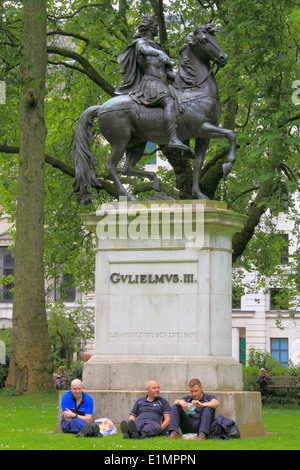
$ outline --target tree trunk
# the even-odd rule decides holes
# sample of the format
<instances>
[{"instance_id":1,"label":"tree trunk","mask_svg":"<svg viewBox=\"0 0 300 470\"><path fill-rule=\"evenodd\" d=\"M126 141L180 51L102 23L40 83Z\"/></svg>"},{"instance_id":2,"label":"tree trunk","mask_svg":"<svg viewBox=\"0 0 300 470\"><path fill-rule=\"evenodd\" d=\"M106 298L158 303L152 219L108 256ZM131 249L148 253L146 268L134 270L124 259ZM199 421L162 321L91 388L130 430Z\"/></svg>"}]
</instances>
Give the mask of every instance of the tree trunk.
<instances>
[{"instance_id":1,"label":"tree trunk","mask_svg":"<svg viewBox=\"0 0 300 470\"><path fill-rule=\"evenodd\" d=\"M6 387L13 387L17 395L36 390L42 390L53 389L52 373L53 369L53 361L48 336L45 301L43 253L44 223L44 176L46 128L44 118L44 101L45 77L47 61L46 38L46 0L25 0L23 6L24 45L23 50L24 59L21 67L22 79L21 97L19 104L20 138L19 173L15 251L14 302L13 307L13 334L10 366Z\"/></svg>"}]
</instances>

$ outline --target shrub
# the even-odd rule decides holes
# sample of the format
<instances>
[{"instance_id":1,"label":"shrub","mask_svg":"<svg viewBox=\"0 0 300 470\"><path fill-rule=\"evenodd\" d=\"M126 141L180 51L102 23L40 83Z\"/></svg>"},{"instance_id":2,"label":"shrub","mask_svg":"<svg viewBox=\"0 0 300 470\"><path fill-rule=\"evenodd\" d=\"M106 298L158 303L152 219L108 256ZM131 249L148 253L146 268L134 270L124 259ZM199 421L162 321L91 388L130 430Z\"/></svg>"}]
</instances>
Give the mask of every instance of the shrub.
<instances>
[{"instance_id":1,"label":"shrub","mask_svg":"<svg viewBox=\"0 0 300 470\"><path fill-rule=\"evenodd\" d=\"M250 366L248 367L244 367L243 370L243 387L245 391L255 391L256 389L256 380L259 374L260 368L255 366Z\"/></svg>"},{"instance_id":2,"label":"shrub","mask_svg":"<svg viewBox=\"0 0 300 470\"><path fill-rule=\"evenodd\" d=\"M277 376L287 376L291 375L288 368L287 368L275 359L270 353L266 351L256 350L254 348L250 348L248 356L248 361L247 359L248 366L258 367L259 369L264 368L270 375Z\"/></svg>"},{"instance_id":3,"label":"shrub","mask_svg":"<svg viewBox=\"0 0 300 470\"><path fill-rule=\"evenodd\" d=\"M296 365L289 361L288 368L284 366L275 359L271 354L266 351L256 350L251 347L248 357L248 366L243 368L243 386L245 391L256 391L256 380L259 374L260 369L263 368L272 376L300 376L300 364ZM291 391L289 397L285 390L279 389L278 390L270 389L266 393L262 395L262 399L263 403L275 403L280 404L296 402L297 404L299 400L299 392L296 390Z\"/></svg>"},{"instance_id":4,"label":"shrub","mask_svg":"<svg viewBox=\"0 0 300 470\"><path fill-rule=\"evenodd\" d=\"M72 364L71 368L69 372L69 381L71 384L71 381L75 379L79 379L82 380L83 364L83 362L77 362L73 364Z\"/></svg>"}]
</instances>

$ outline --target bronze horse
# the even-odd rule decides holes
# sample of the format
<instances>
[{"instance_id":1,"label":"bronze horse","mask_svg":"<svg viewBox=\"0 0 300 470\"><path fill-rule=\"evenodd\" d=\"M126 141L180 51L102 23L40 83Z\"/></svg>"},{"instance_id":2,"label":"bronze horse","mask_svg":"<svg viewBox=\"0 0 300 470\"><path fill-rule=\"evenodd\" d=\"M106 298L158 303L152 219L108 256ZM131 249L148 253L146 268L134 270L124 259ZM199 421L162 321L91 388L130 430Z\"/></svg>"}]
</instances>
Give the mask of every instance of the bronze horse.
<instances>
[{"instance_id":1,"label":"bronze horse","mask_svg":"<svg viewBox=\"0 0 300 470\"><path fill-rule=\"evenodd\" d=\"M100 185L94 173L97 169L96 160L91 151L90 145L92 137L91 129L93 125L93 120L97 117L100 130L102 134L111 146L111 153L105 167L109 175L114 182L120 196L124 196L129 200L133 201L137 199L124 188L117 174L117 166L126 151L126 160L121 171L123 175L136 176L151 179L153 189L160 190L160 183L155 173L136 169L135 166L143 155L147 141L159 144L168 144L168 138L161 108L151 108L135 103L129 95L119 95L108 100L102 105L91 106L83 112L79 119L76 130L73 151L75 171L74 189L77 195L77 200L82 204L91 204L91 185ZM214 71L215 64L219 67L225 66L227 62L227 56L218 45L214 34L220 27L210 24L197 27L187 37L185 42L180 51L180 63L174 84L170 86L176 103L177 113L177 133L181 141L186 142L194 137L195 141L194 168L192 193L194 198L203 199L209 199L200 191L199 184L200 174L210 139L225 138L229 141L230 147L228 159L223 165L223 176L227 176L231 170L235 160L236 140L235 133L231 130L218 127L220 121L221 111L218 88Z\"/></svg>"}]
</instances>

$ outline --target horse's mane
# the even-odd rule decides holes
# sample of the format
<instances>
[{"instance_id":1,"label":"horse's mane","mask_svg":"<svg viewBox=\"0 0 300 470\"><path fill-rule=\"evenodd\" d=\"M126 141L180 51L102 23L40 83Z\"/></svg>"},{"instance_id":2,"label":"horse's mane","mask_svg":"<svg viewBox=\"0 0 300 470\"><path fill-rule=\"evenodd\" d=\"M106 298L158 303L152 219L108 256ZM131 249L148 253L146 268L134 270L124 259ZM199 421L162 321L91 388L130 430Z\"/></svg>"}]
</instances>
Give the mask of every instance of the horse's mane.
<instances>
[{"instance_id":1,"label":"horse's mane","mask_svg":"<svg viewBox=\"0 0 300 470\"><path fill-rule=\"evenodd\" d=\"M196 72L192 62L191 61L188 54L188 50L195 44L195 36L194 34L196 31L206 33L213 35L220 30L220 25L209 22L195 28L194 32L188 34L183 45L181 47L179 51L180 58L179 59L179 64L180 62L178 73L175 80L174 86L177 88L183 88L197 86Z\"/></svg>"},{"instance_id":2,"label":"horse's mane","mask_svg":"<svg viewBox=\"0 0 300 470\"><path fill-rule=\"evenodd\" d=\"M188 55L188 50L194 42L193 33L190 33L186 38L184 43L180 49L179 54L180 54L179 59L179 68L178 73L176 77L174 85L176 88L187 87L191 87L196 85L196 72L194 67ZM184 83L180 83L181 80Z\"/></svg>"}]
</instances>

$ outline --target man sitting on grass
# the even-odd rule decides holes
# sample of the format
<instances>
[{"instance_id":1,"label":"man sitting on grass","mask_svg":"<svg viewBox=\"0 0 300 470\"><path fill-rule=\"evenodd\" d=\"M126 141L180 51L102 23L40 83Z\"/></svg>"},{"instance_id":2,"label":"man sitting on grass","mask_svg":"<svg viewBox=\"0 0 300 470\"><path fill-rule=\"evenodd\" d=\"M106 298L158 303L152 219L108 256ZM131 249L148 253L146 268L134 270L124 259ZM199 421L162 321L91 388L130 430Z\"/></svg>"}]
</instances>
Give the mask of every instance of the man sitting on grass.
<instances>
[{"instance_id":1,"label":"man sitting on grass","mask_svg":"<svg viewBox=\"0 0 300 470\"><path fill-rule=\"evenodd\" d=\"M81 380L75 378L71 383L71 389L62 396L61 405L63 414L61 424L62 432L76 434L76 437L85 437L87 436L102 437L98 424L92 424L93 414L93 399L87 394L83 392L83 386Z\"/></svg>"},{"instance_id":2,"label":"man sitting on grass","mask_svg":"<svg viewBox=\"0 0 300 470\"><path fill-rule=\"evenodd\" d=\"M181 399L177 399L172 407L169 429L170 433L169 439L174 439L179 438L179 426L181 429L183 434L188 433L194 433L198 435L197 440L204 441L209 436L210 428L215 416L215 409L219 406L219 402L213 395L205 394L203 391L203 387L198 379L192 379L189 383L189 388L190 394Z\"/></svg>"},{"instance_id":3,"label":"man sitting on grass","mask_svg":"<svg viewBox=\"0 0 300 470\"><path fill-rule=\"evenodd\" d=\"M121 423L121 430L123 434L123 438L139 438L154 437L160 435L169 425L171 408L167 400L159 396L160 392L159 383L155 380L151 380L147 382L146 389L147 393L146 397L141 398L136 401L131 411L128 421L124 420Z\"/></svg>"}]
</instances>

